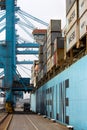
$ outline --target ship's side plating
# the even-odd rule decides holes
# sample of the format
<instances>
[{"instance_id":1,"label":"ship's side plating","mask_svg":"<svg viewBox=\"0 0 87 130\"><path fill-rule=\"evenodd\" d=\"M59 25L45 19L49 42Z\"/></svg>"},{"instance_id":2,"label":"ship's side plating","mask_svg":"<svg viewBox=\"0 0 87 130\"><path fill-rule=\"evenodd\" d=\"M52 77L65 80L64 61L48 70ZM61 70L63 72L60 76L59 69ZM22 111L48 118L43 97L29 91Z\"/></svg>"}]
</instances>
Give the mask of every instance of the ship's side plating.
<instances>
[{"instance_id":1,"label":"ship's side plating","mask_svg":"<svg viewBox=\"0 0 87 130\"><path fill-rule=\"evenodd\" d=\"M36 104L37 104L36 108L36 112L46 115L48 118L52 118L55 119L55 120L65 124L69 124L74 126L75 130L82 130L82 129L86 130L87 128L87 120L86 122L87 116L86 117L87 109L87 101L86 103L87 97L87 56L85 56L82 58L74 64L72 65L61 73L39 88L36 92Z\"/></svg>"}]
</instances>

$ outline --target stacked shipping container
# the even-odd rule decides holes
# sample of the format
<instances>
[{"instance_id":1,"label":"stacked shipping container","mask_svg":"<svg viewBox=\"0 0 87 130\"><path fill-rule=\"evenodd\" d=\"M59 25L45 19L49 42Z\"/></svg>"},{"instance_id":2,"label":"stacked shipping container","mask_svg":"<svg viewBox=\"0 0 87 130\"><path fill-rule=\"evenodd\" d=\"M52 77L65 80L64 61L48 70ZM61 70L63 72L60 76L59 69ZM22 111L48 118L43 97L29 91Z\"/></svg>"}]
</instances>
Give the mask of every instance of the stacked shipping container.
<instances>
[{"instance_id":1,"label":"stacked shipping container","mask_svg":"<svg viewBox=\"0 0 87 130\"><path fill-rule=\"evenodd\" d=\"M79 24L80 36L80 40L87 32L87 0L79 0Z\"/></svg>"},{"instance_id":2,"label":"stacked shipping container","mask_svg":"<svg viewBox=\"0 0 87 130\"><path fill-rule=\"evenodd\" d=\"M66 7L68 11L66 13L66 19L67 23L66 28L67 32L66 30L66 53L70 51L75 45L77 49L79 46L80 48L80 41L85 35L86 37L87 27L87 18L86 20L87 14L87 0L72 0L71 3L72 4L68 3L70 2L66 0ZM68 7L70 5L69 4L72 6Z\"/></svg>"},{"instance_id":3,"label":"stacked shipping container","mask_svg":"<svg viewBox=\"0 0 87 130\"><path fill-rule=\"evenodd\" d=\"M69 52L70 52L73 47L78 48L78 41L86 34L87 28L86 26L87 22L86 18L87 14L87 8L86 10L87 0L70 0L72 1L67 0L66 5L67 8L66 17L67 24L65 29L63 30L67 31L65 33L66 38L66 42L64 45L64 38L62 37L61 24L61 20L50 20L49 27L48 27L46 36L44 41L43 44L40 45L39 54L39 66L38 79L39 81L43 78L46 73L50 73L48 72L55 66L61 66L63 64L65 55L63 55ZM77 52L78 54L78 50L76 50ZM39 34L40 36L40 31ZM36 38L36 33L35 36ZM37 35L38 37L38 34Z\"/></svg>"},{"instance_id":4,"label":"stacked shipping container","mask_svg":"<svg viewBox=\"0 0 87 130\"><path fill-rule=\"evenodd\" d=\"M38 81L37 82L42 80L43 77L55 66L59 66L61 61L64 59L64 38L62 37L61 24L61 20L50 20L49 28L48 26L46 37L48 37L43 40L45 41L41 40L44 42L40 42L43 44L40 44L39 51L39 64L38 79L37 77ZM37 37L39 37L39 41L41 41L40 37L42 33L42 30L40 35L40 31L38 32L35 30L34 32L33 30L34 38L35 36L37 41L38 38Z\"/></svg>"},{"instance_id":5,"label":"stacked shipping container","mask_svg":"<svg viewBox=\"0 0 87 130\"><path fill-rule=\"evenodd\" d=\"M66 42L66 52L67 52L77 43L78 39L77 40L78 35L78 31L77 18L77 1L75 1L72 7L68 13L66 17L67 23L67 29Z\"/></svg>"},{"instance_id":6,"label":"stacked shipping container","mask_svg":"<svg viewBox=\"0 0 87 130\"><path fill-rule=\"evenodd\" d=\"M54 53L54 40L57 38L62 36L61 27L61 20L50 20L50 22L49 26L47 30L47 71L48 73L50 69L51 71L51 68L55 65L56 57L57 57Z\"/></svg>"}]
</instances>

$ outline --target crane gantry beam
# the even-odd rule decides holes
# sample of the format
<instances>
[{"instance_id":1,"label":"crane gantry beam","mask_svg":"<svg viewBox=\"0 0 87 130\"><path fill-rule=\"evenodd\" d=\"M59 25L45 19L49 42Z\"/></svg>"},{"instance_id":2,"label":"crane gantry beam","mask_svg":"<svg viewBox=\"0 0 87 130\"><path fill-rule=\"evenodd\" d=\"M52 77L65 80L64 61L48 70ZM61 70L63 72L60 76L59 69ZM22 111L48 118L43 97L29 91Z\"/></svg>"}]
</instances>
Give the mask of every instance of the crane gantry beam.
<instances>
[{"instance_id":1,"label":"crane gantry beam","mask_svg":"<svg viewBox=\"0 0 87 130\"><path fill-rule=\"evenodd\" d=\"M34 43L32 42L30 43L24 43L16 44L16 47L19 48L39 48L40 45L38 43Z\"/></svg>"}]
</instances>

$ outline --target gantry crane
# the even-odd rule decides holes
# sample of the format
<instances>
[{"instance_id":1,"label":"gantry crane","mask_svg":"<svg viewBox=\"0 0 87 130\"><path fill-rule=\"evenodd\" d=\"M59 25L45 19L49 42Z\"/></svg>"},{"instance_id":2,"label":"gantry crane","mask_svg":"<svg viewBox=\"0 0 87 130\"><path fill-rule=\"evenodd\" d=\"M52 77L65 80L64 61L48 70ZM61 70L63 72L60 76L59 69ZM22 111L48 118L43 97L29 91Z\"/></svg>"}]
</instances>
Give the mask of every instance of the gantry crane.
<instances>
[{"instance_id":1,"label":"gantry crane","mask_svg":"<svg viewBox=\"0 0 87 130\"><path fill-rule=\"evenodd\" d=\"M24 43L18 44L17 39L15 28L15 22L16 24L18 20L18 24L27 32L27 31L24 27L24 26L28 27L29 24L32 29L35 27L28 21L26 20L28 19L23 16L25 15L27 17L31 17L32 19L48 26L46 23L36 18L31 15L30 15L19 9L18 14L24 19L28 22L28 25L27 24L20 21L16 18L15 17L15 9L17 12L17 8L15 8L17 0L0 0L0 9L3 10L0 14L1 15L0 20L1 22L5 17L6 19L6 26L5 23L1 23L0 25L1 27L0 32L2 32L6 27L6 35L5 40L1 40L0 43L0 68L3 68L4 70L4 90L8 90L6 92L6 108L8 112L12 112L13 110L13 104L15 100L15 95L14 97L13 91L32 91L33 87L31 86L27 87L27 80L25 79L23 83L23 81L19 74L17 76L16 64L23 63L21 64L26 64L33 63L33 61L22 61L20 62L16 61L16 55L19 54L38 54L38 50L34 51L32 50L20 51L16 49L19 48L25 48L29 47L38 48L39 46L39 44L35 43ZM14 80L17 79L18 79L18 81ZM24 15L21 15L22 14Z\"/></svg>"}]
</instances>

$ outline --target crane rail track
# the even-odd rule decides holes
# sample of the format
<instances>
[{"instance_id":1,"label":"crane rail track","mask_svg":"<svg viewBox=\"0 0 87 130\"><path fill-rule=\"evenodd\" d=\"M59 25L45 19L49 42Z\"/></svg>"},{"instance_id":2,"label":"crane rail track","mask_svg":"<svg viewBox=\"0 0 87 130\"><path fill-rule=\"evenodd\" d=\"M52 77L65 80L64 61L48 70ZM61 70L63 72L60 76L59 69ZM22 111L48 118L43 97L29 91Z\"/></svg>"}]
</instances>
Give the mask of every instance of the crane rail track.
<instances>
[{"instance_id":1,"label":"crane rail track","mask_svg":"<svg viewBox=\"0 0 87 130\"><path fill-rule=\"evenodd\" d=\"M0 120L0 130L7 130L10 123L12 119L13 115L11 114L5 114L5 116L4 114Z\"/></svg>"}]
</instances>

